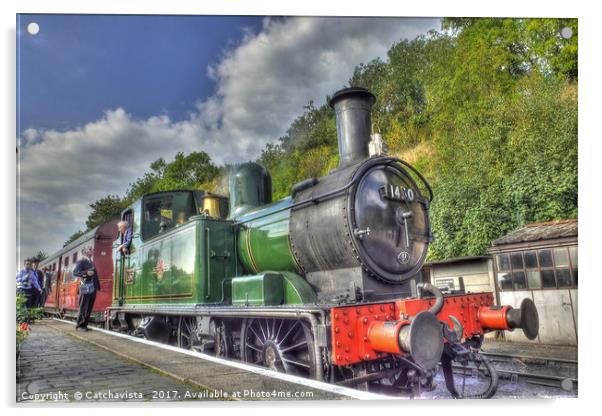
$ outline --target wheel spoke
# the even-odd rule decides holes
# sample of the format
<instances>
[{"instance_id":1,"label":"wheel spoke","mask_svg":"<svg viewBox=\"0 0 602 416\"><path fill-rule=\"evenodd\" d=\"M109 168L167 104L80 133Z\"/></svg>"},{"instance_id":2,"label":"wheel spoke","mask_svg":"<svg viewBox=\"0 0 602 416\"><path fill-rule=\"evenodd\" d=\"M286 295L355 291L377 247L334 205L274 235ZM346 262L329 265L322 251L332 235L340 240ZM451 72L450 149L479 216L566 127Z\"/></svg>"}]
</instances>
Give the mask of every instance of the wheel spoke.
<instances>
[{"instance_id":1,"label":"wheel spoke","mask_svg":"<svg viewBox=\"0 0 602 416\"><path fill-rule=\"evenodd\" d=\"M272 321L271 336L275 339L276 339L275 337L275 333L276 319L272 319Z\"/></svg>"},{"instance_id":2,"label":"wheel spoke","mask_svg":"<svg viewBox=\"0 0 602 416\"><path fill-rule=\"evenodd\" d=\"M303 367L309 369L310 367L310 363L306 361L297 360L292 358L289 358L285 356L283 358L282 356L282 361L292 364L299 367Z\"/></svg>"},{"instance_id":3,"label":"wheel spoke","mask_svg":"<svg viewBox=\"0 0 602 416\"><path fill-rule=\"evenodd\" d=\"M263 320L258 320L256 321L263 335L263 337L264 341L268 339L261 323L262 321Z\"/></svg>"},{"instance_id":4,"label":"wheel spoke","mask_svg":"<svg viewBox=\"0 0 602 416\"><path fill-rule=\"evenodd\" d=\"M307 345L307 341L306 340L302 340L302 341L298 343L287 347L281 348L281 352L285 352L296 349L302 346L306 346Z\"/></svg>"},{"instance_id":5,"label":"wheel spoke","mask_svg":"<svg viewBox=\"0 0 602 416\"><path fill-rule=\"evenodd\" d=\"M274 338L277 342L278 341L278 337L280 333L282 327L284 323L284 320L280 320L280 323L278 329Z\"/></svg>"},{"instance_id":6,"label":"wheel spoke","mask_svg":"<svg viewBox=\"0 0 602 416\"><path fill-rule=\"evenodd\" d=\"M283 343L292 332L295 327L297 326L298 322L299 321L294 321L294 322L290 327L288 331L284 337L282 337L282 339L277 343L280 345Z\"/></svg>"},{"instance_id":7,"label":"wheel spoke","mask_svg":"<svg viewBox=\"0 0 602 416\"><path fill-rule=\"evenodd\" d=\"M251 343L247 343L247 347L251 349L261 353L262 352L262 348Z\"/></svg>"},{"instance_id":8,"label":"wheel spoke","mask_svg":"<svg viewBox=\"0 0 602 416\"><path fill-rule=\"evenodd\" d=\"M262 339L253 328L254 327L250 326L249 329L255 336L257 341L261 343L261 345L263 345L265 340L266 339L262 340Z\"/></svg>"}]
</instances>

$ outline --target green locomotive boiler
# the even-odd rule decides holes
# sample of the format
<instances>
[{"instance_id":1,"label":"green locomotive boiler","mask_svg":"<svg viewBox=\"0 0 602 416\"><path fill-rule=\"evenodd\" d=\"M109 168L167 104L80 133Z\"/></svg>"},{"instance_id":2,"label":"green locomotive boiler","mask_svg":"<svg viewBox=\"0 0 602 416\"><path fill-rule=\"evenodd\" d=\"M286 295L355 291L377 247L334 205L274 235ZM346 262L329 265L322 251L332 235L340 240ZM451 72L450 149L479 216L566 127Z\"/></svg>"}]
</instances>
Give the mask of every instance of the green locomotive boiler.
<instances>
[{"instance_id":1,"label":"green locomotive boiler","mask_svg":"<svg viewBox=\"0 0 602 416\"><path fill-rule=\"evenodd\" d=\"M114 252L115 268L113 303L107 314L107 328L190 349L242 361L279 371L345 385L370 387L386 385L397 390L430 387L440 362L446 370L452 361L483 360L475 354L486 331L522 328L529 337L537 336L537 312L530 301L523 301L520 308L494 306L492 293L444 296L434 286L420 281L420 271L432 238L428 214L432 196L428 183L413 167L396 158L368 153L371 131L371 108L376 98L366 89L348 88L335 93L329 102L336 114L340 165L323 178L309 178L293 186L290 197L272 202L270 174L259 164L247 163L234 168L229 179L229 198L201 191L177 190L147 195L123 211L121 219L128 222L134 233L129 256ZM454 396L453 376L444 371L450 390ZM484 396L493 395L495 384L491 382Z\"/></svg>"}]
</instances>

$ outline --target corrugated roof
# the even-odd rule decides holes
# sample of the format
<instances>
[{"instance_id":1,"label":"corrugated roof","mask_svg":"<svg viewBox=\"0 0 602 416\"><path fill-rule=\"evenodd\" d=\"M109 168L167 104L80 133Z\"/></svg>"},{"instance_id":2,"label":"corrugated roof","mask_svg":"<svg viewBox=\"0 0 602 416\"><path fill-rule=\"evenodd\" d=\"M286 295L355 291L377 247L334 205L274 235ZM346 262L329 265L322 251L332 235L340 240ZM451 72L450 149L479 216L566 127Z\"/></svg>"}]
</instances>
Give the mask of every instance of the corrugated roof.
<instances>
[{"instance_id":1,"label":"corrugated roof","mask_svg":"<svg viewBox=\"0 0 602 416\"><path fill-rule=\"evenodd\" d=\"M492 242L493 246L518 243L569 237L576 237L578 234L578 219L570 219L568 220L559 220L539 223L529 224L522 228L512 232Z\"/></svg>"}]
</instances>

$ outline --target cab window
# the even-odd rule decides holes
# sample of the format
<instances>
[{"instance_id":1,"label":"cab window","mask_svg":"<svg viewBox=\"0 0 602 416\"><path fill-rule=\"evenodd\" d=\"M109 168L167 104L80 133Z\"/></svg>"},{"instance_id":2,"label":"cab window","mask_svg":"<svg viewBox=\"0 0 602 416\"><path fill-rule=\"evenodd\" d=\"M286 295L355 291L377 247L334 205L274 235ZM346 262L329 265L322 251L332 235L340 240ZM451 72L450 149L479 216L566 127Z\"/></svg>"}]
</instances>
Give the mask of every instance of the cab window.
<instances>
[{"instance_id":1,"label":"cab window","mask_svg":"<svg viewBox=\"0 0 602 416\"><path fill-rule=\"evenodd\" d=\"M170 230L175 227L182 226L188 222L191 216L195 215L195 203L192 191L175 191L156 194L147 196L143 201L143 208L141 232L141 236L143 240L147 240Z\"/></svg>"},{"instance_id":2,"label":"cab window","mask_svg":"<svg viewBox=\"0 0 602 416\"><path fill-rule=\"evenodd\" d=\"M174 226L173 207L173 195L161 195L154 197L150 197L145 200L144 207L144 223L142 233L143 239L148 239L166 231Z\"/></svg>"}]
</instances>

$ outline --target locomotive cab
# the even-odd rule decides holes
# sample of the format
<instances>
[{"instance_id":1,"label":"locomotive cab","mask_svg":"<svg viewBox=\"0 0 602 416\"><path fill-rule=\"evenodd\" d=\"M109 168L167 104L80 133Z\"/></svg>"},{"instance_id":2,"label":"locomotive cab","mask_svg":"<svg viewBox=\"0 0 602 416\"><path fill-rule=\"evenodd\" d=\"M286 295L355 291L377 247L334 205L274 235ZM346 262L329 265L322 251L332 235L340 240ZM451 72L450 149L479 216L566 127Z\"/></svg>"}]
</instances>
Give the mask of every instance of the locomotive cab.
<instances>
[{"instance_id":1,"label":"locomotive cab","mask_svg":"<svg viewBox=\"0 0 602 416\"><path fill-rule=\"evenodd\" d=\"M125 256L115 250L121 243L121 235L113 244L113 257L115 264L115 276L113 296L113 303L119 305L145 302L162 303L183 302L189 299L199 303L220 301L230 293L222 288L223 282L236 274L236 260L228 254L234 252L231 225L226 219L228 212L228 198L200 190L176 190L147 194L122 212L121 220L127 222L133 233L129 253ZM202 248L197 242L202 240Z\"/></svg>"}]
</instances>

